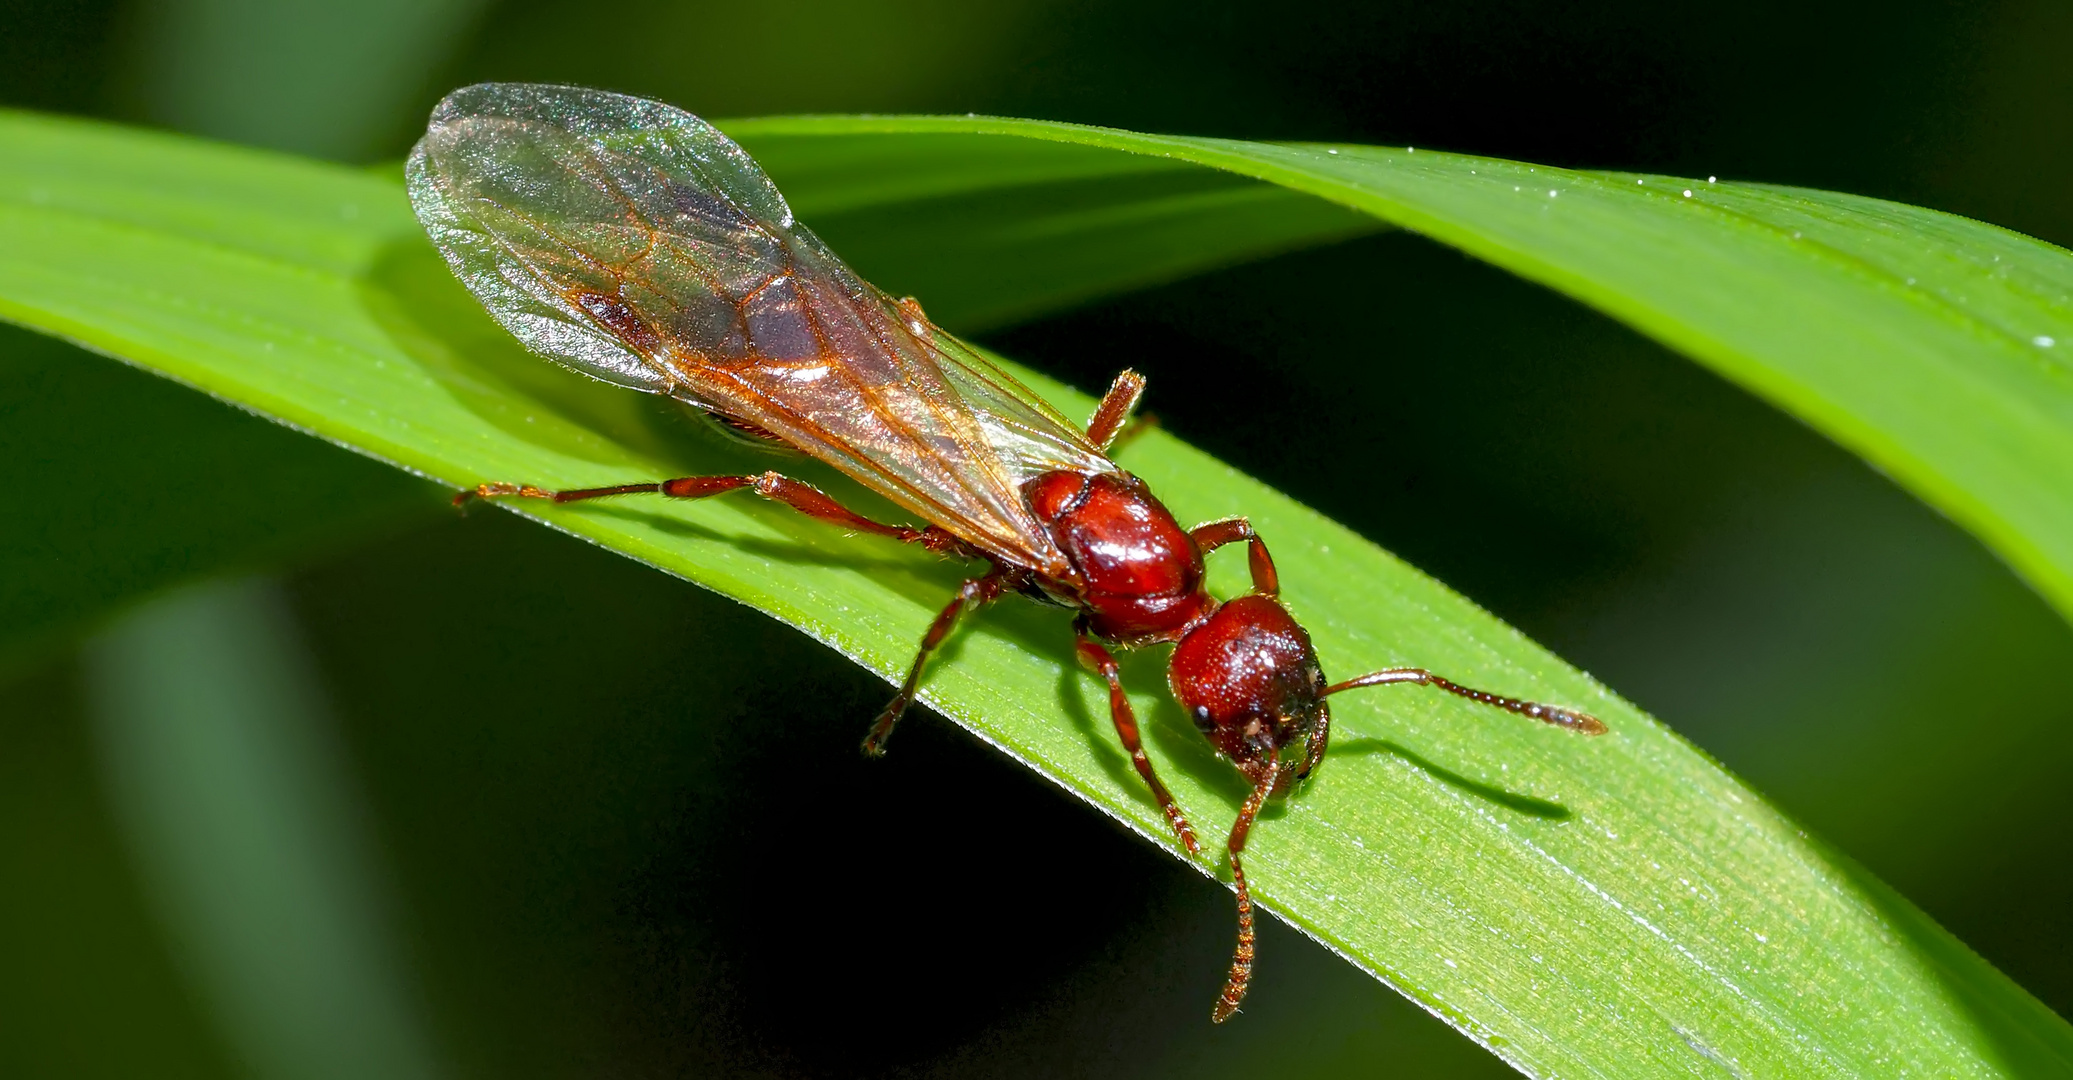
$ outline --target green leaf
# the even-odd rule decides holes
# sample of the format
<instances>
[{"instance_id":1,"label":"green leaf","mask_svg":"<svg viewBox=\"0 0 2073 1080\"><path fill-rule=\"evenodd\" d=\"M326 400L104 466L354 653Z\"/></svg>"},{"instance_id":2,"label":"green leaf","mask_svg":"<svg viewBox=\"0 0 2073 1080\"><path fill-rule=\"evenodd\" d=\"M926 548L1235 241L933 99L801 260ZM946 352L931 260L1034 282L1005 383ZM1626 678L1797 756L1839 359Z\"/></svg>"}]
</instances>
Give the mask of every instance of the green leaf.
<instances>
[{"instance_id":1,"label":"green leaf","mask_svg":"<svg viewBox=\"0 0 2073 1080\"><path fill-rule=\"evenodd\" d=\"M1773 186L1568 170L1424 151L1252 143L1141 134L1033 121L923 117L804 117L741 122L727 126L751 151L782 161L793 143L852 142L870 135L917 155L989 157L1002 145L1039 138L1202 164L1316 195L1438 240L1598 308L1776 403L1875 465L1985 541L2062 612L2073 618L2073 256L2051 244L1952 215L1849 195Z\"/></svg>"},{"instance_id":2,"label":"green leaf","mask_svg":"<svg viewBox=\"0 0 2073 1080\"><path fill-rule=\"evenodd\" d=\"M1254 834L1252 868L1265 904L1533 1075L2024 1075L2068 1072L2073 1030L1846 859L1828 850L1674 734L1446 589L1354 535L1172 438L1153 432L1122 455L1186 519L1247 513L1274 545L1288 597L1334 675L1413 662L1490 689L1576 704L1601 714L1613 733L1589 740L1419 690L1372 691L1335 700L1335 751L1310 786ZM700 438L661 402L577 378L517 350L455 284L421 237L393 178L86 124L14 116L0 123L0 309L9 315L452 485L511 478L558 486L768 466ZM1330 195L1552 278L1562 242L1580 265L1563 281L1694 350L1748 321L1735 340L1783 337L1763 271L1798 272L1801 291L1856 227L1838 210L1821 252L1733 215L1637 184L1468 159L1176 140L1016 121L897 119L734 124L811 223L892 290L922 279L934 245L966 236L964 276L1019 259L1027 276L995 291L974 282L957 302L965 323L1070 301L1095 237L1106 184L1121 223L1154 223L1175 192L1224 191L1143 234L1167 245L1108 272L1105 289L1353 231L1342 214L1239 186L1194 188L1116 147L1188 156ZM771 612L888 677L906 666L919 633L966 568L823 527L749 497L673 505L637 501L521 511ZM970 621L926 683L930 704L1164 848L1175 844L1107 728L1105 699L1073 665L1066 622L1055 612L1007 602ZM1163 695L1157 655L1125 664L1159 766L1198 825L1229 822L1243 789ZM1644 304L1632 268L1668 248L1727 283L1690 288L1691 310ZM1866 338L1901 335L1876 319L1923 318L1904 302L1880 306L1870 276L1861 302L1830 314ZM926 224L931 201L966 221L918 241L869 217ZM1069 206L1052 230L1015 231L1016 207ZM798 471L873 510L856 488L806 462ZM1220 590L1240 588L1243 560L1219 557L1212 572ZM1031 375L1067 412L1085 414L1088 398ZM1054 158L1012 134L1084 142ZM1509 192L1512 177L1539 177L1561 196ZM1044 846L1000 823L1043 874ZM912 168L845 169L866 151ZM1790 197L1741 189L1749 206L1790 205ZM1209 232L1247 221L1237 245Z\"/></svg>"},{"instance_id":3,"label":"green leaf","mask_svg":"<svg viewBox=\"0 0 2073 1080\"><path fill-rule=\"evenodd\" d=\"M732 123L799 212L850 261L884 289L923 299L933 320L964 333L1012 322L1099 297L1294 248L1380 231L1388 226L1372 216L1283 187L1179 161L1064 143L962 137L817 134L801 137L763 133L768 122Z\"/></svg>"}]
</instances>

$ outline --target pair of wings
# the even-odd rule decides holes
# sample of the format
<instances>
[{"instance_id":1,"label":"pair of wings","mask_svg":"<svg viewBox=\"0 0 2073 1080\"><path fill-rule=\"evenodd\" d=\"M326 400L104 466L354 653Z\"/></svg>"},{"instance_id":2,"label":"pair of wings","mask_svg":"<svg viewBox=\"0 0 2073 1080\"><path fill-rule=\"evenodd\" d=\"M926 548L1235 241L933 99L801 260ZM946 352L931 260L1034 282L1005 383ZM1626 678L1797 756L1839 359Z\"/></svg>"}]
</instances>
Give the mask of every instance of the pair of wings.
<instances>
[{"instance_id":1,"label":"pair of wings","mask_svg":"<svg viewBox=\"0 0 2073 1080\"><path fill-rule=\"evenodd\" d=\"M1118 468L1062 415L973 350L859 278L804 227L748 154L704 120L665 104L601 91L533 84L483 84L460 89L442 100L408 162L407 180L416 213L453 270L496 319L535 352L603 381L676 398L775 435L994 556L1061 576L1063 557L1019 491L1024 481L1048 471L1111 472Z\"/></svg>"}]
</instances>

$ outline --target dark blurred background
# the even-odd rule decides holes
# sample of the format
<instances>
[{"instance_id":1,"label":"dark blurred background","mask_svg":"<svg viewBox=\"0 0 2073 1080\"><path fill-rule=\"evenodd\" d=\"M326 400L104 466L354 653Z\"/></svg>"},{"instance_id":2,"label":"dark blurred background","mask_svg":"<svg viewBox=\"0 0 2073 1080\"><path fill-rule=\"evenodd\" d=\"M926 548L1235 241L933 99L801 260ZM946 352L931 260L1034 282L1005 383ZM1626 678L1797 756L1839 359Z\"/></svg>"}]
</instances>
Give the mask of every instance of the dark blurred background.
<instances>
[{"instance_id":1,"label":"dark blurred background","mask_svg":"<svg viewBox=\"0 0 2073 1080\"><path fill-rule=\"evenodd\" d=\"M1273 926L1246 1016L1214 1031L1203 1018L1228 945L1229 897L932 717L908 724L886 763L860 763L853 742L885 688L785 626L501 513L455 519L416 481L53 341L0 329L0 454L15 499L0 528L14 592L45 579L149 599L0 650L0 1074L11 1076L1501 1076L1496 1060L1294 933ZM2073 1009L2073 632L1975 541L1797 422L1606 319L1414 237L1393 233L1215 273L985 335L986 344L1093 390L1125 364L1152 377L1148 406L1172 430L1343 521L1462 591L1647 707L1897 887L2057 1011ZM480 79L566 80L661 97L711 117L802 111L981 111L1194 134L1406 144L1563 164L1811 185L1937 206L2065 244L2073 240L2073 6L2054 1L1704 4L1506 2L1275 5L914 0L780 4L189 0L143 3L0 2L0 104L119 119L366 164L400 157L443 90ZM119 527L167 537L159 558L111 567L68 537ZM312 535L285 522L340 504L367 507Z\"/></svg>"}]
</instances>

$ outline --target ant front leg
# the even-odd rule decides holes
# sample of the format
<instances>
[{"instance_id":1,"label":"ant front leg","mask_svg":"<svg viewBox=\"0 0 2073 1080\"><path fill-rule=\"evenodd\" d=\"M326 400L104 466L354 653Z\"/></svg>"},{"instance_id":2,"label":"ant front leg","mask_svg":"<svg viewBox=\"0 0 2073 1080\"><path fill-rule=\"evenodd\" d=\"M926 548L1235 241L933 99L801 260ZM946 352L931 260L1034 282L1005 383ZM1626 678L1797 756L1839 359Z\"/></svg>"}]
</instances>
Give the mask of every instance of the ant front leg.
<instances>
[{"instance_id":1,"label":"ant front leg","mask_svg":"<svg viewBox=\"0 0 2073 1080\"><path fill-rule=\"evenodd\" d=\"M1192 854L1200 851L1199 842L1170 792L1158 777L1144 749L1139 728L1123 686L1116 660L1106 649L1092 638L1083 623L1076 626L1076 650L1081 663L1102 677L1108 685L1112 718L1120 739L1134 766L1151 789L1155 799L1187 850Z\"/></svg>"},{"instance_id":2,"label":"ant front leg","mask_svg":"<svg viewBox=\"0 0 2073 1080\"><path fill-rule=\"evenodd\" d=\"M1243 540L1248 544L1248 563L1255 593L1270 597L1278 596L1278 574L1265 542L1257 533L1246 518L1240 517L1204 524L1190 531L1190 535L1204 556L1227 544Z\"/></svg>"},{"instance_id":3,"label":"ant front leg","mask_svg":"<svg viewBox=\"0 0 2073 1080\"><path fill-rule=\"evenodd\" d=\"M916 544L940 554L967 556L977 555L969 546L935 525L920 529L883 523L859 515L812 485L774 472L751 475L719 475L683 477L657 482L554 491L528 485L488 482L458 493L453 501L459 507L474 499L514 497L542 499L559 504L623 495L655 494L682 499L701 499L745 488L816 519L847 529Z\"/></svg>"},{"instance_id":4,"label":"ant front leg","mask_svg":"<svg viewBox=\"0 0 2073 1080\"><path fill-rule=\"evenodd\" d=\"M1004 584L1004 573L998 569L983 577L966 581L955 598L940 612L925 635L908 674L900 689L874 722L862 745L863 752L871 758L884 755L884 745L897 721L914 699L925 665L932 654L945 640L965 611L991 602L1000 595Z\"/></svg>"},{"instance_id":5,"label":"ant front leg","mask_svg":"<svg viewBox=\"0 0 2073 1080\"><path fill-rule=\"evenodd\" d=\"M1237 900L1238 936L1233 959L1224 988L1213 1010L1212 1021L1221 1024L1237 1011L1248 989L1255 957L1255 933L1253 905L1242 863L1242 852L1258 814L1278 782L1281 764L1271 759L1260 772L1253 790L1241 808L1227 842Z\"/></svg>"}]
</instances>

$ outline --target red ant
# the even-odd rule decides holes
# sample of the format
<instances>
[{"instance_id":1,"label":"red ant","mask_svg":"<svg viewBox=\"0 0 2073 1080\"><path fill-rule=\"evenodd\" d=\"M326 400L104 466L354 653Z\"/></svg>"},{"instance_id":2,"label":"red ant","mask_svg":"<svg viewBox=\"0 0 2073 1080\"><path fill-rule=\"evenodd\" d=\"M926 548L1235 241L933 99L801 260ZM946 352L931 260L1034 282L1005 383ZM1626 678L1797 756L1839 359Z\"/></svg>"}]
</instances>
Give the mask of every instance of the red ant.
<instances>
[{"instance_id":1,"label":"red ant","mask_svg":"<svg viewBox=\"0 0 2073 1080\"><path fill-rule=\"evenodd\" d=\"M1588 735L1604 733L1602 721L1575 709L1515 699L1461 685L1421 668L1390 668L1329 685L1307 634L1278 600L1278 574L1266 543L1242 516L1184 530L1141 480L1120 470L1097 473L1052 471L1022 485L1029 508L1066 557L1070 570L1062 576L997 559L986 574L967 580L928 629L907 677L862 741L865 754L881 757L894 725L914 699L926 663L964 614L1011 591L1074 610L1077 657L1107 683L1113 723L1129 757L1189 853L1200 853L1200 842L1148 757L1115 660L1104 642L1125 648L1172 643L1168 686L1204 737L1253 784L1226 841L1237 898L1238 938L1231 966L1211 1018L1220 1023L1236 1012L1249 986L1255 951L1253 905L1241 858L1247 837L1262 807L1308 777L1325 755L1330 727L1329 695L1384 684L1421 684ZM488 483L455 499L521 494L563 503L604 496L650 492L696 499L746 487L825 522L968 557L989 557L943 530L889 525L859 516L810 485L774 474L688 477L663 482L560 492ZM1221 603L1206 590L1204 557L1222 546L1246 542L1253 592ZM1126 370L1103 398L1085 435L1091 444L1106 451L1143 390L1143 378Z\"/></svg>"},{"instance_id":2,"label":"red ant","mask_svg":"<svg viewBox=\"0 0 2073 1080\"><path fill-rule=\"evenodd\" d=\"M1252 783L1226 842L1239 906L1237 948L1212 1020L1225 1021L1245 997L1255 954L1253 906L1241 854L1259 811L1317 768L1329 742L1329 695L1358 687L1415 682L1588 735L1606 728L1587 713L1473 690L1419 668L1392 668L1329 685L1307 634L1278 601L1278 578L1268 547L1244 517L1183 529L1143 482L1115 465L1108 452L1143 392L1143 378L1127 370L1115 380L1083 432L971 347L931 325L913 301L894 301L861 280L793 219L782 197L741 149L695 116L655 102L569 87L489 84L458 90L439 105L407 168L412 200L433 241L493 315L533 350L606 381L671 396L708 412L734 433L787 446L829 463L928 522L924 528L886 524L856 514L816 488L778 473L704 476L568 491L485 483L455 498L518 496L568 502L645 492L693 500L745 488L836 526L916 544L936 553L990 561L935 618L900 689L871 727L862 748L875 757L915 695L925 664L965 613L1011 592L1074 610L1078 658L1106 682L1117 734L1187 851L1200 853L1198 838L1151 764L1110 649L1173 644L1168 685L1202 735ZM1252 593L1220 602L1205 589L1204 556L1240 540L1247 544Z\"/></svg>"}]
</instances>

